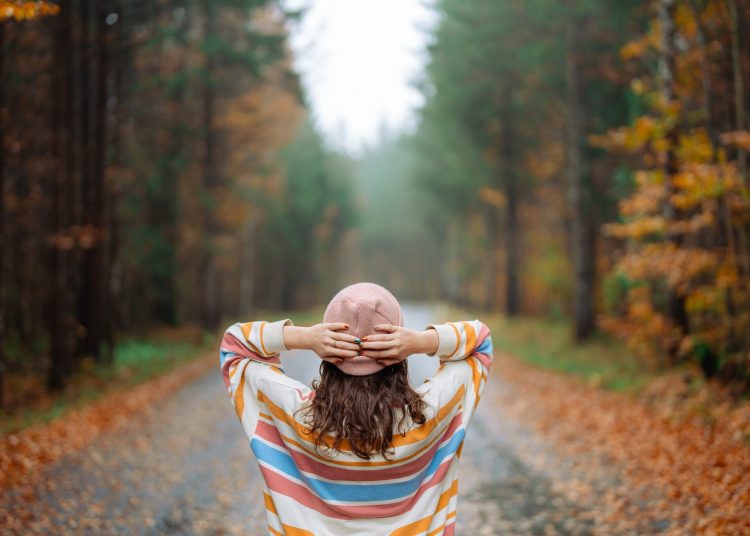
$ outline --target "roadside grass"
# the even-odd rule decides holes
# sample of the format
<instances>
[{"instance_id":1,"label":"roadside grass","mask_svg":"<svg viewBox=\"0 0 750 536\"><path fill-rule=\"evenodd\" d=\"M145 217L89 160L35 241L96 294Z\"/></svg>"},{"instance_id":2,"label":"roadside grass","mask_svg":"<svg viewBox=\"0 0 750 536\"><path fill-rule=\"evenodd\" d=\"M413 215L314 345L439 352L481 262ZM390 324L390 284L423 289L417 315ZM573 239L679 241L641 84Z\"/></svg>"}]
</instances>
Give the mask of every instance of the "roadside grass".
<instances>
[{"instance_id":1,"label":"roadside grass","mask_svg":"<svg viewBox=\"0 0 750 536\"><path fill-rule=\"evenodd\" d=\"M576 343L572 336L572 328L569 322L563 320L532 318L509 319L504 317L492 315L485 320L492 332L494 350L505 352L524 362L546 369L574 375L580 377L590 384L614 391L635 392L647 385L654 376L621 342L604 334L595 334L590 340L583 343Z\"/></svg>"},{"instance_id":2,"label":"roadside grass","mask_svg":"<svg viewBox=\"0 0 750 536\"><path fill-rule=\"evenodd\" d=\"M52 393L46 389L46 360L44 356L44 343L34 354L42 357L32 359L16 354L17 369L6 376L6 409L0 412L0 437L34 426L54 420L70 410L90 403L111 392L128 388L169 372L182 365L214 352L218 368L218 350L221 333L212 334L193 327L160 328L124 336L116 342L112 364L98 364L90 359L83 359L77 372L70 378L64 389ZM314 309L309 311L287 312L257 312L252 315L253 319L275 320L289 317L296 325L309 325L320 321L322 310Z\"/></svg>"},{"instance_id":3,"label":"roadside grass","mask_svg":"<svg viewBox=\"0 0 750 536\"><path fill-rule=\"evenodd\" d=\"M46 367L37 365L29 368L29 363L24 363L12 374L8 375L7 381L8 397L5 411L0 411L0 437L29 427L51 421L72 409L91 403L107 393L135 385L166 373L182 364L205 355L217 343L214 336L194 328L184 328L170 329L165 328L127 336L116 341L112 364L98 364L86 357L80 363L79 369L68 381L62 390L49 392L46 387Z\"/></svg>"}]
</instances>

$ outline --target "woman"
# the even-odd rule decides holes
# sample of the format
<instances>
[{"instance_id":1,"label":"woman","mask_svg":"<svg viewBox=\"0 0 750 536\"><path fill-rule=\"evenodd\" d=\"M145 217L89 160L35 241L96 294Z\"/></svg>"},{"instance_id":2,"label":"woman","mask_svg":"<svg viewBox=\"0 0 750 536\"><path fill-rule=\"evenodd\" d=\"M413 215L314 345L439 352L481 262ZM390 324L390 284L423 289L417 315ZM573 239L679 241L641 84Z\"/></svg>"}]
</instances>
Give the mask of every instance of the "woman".
<instances>
[{"instance_id":1,"label":"woman","mask_svg":"<svg viewBox=\"0 0 750 536\"><path fill-rule=\"evenodd\" d=\"M236 323L225 332L221 350L221 370L233 404L257 460L264 480L264 496L269 532L275 535L451 535L455 526L458 462L466 430L485 384L492 357L492 345L488 328L478 320L431 325L420 333L403 327L401 308L393 295L381 286L363 282L342 289L327 307L322 324L298 328L289 321ZM279 353L291 349L310 349L322 358L320 380L311 388L285 375L280 366ZM415 390L408 385L407 356L418 353L438 356L441 362L438 373Z\"/></svg>"}]
</instances>

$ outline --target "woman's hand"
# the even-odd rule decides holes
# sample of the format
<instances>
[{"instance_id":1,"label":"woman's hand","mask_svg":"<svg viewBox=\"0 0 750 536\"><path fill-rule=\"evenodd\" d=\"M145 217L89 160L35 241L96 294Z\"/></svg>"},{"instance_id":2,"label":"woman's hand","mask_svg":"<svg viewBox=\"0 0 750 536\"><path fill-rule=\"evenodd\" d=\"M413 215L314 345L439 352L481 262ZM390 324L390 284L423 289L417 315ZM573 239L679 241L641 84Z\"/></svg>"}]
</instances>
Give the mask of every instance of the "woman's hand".
<instances>
[{"instance_id":1,"label":"woman's hand","mask_svg":"<svg viewBox=\"0 0 750 536\"><path fill-rule=\"evenodd\" d=\"M337 364L348 358L354 357L360 354L360 346L354 342L356 337L340 331L348 329L348 325L344 323L322 323L309 327L286 326L283 332L284 344L289 349L307 349L316 353L322 360Z\"/></svg>"},{"instance_id":2,"label":"woman's hand","mask_svg":"<svg viewBox=\"0 0 750 536\"><path fill-rule=\"evenodd\" d=\"M432 354L437 351L439 342L436 330L430 329L419 332L403 327L383 324L375 326L375 330L381 333L362 338L362 355L375 359L387 366L401 362L411 354L425 353Z\"/></svg>"}]
</instances>

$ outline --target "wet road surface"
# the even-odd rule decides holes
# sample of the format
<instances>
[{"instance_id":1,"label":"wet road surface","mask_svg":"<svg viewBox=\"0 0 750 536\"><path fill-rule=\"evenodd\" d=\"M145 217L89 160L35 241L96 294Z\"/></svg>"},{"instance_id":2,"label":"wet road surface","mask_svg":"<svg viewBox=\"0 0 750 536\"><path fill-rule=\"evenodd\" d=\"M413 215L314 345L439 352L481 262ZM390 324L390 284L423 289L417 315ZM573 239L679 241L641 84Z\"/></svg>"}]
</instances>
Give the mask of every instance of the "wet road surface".
<instances>
[{"instance_id":1,"label":"wet road surface","mask_svg":"<svg viewBox=\"0 0 750 536\"><path fill-rule=\"evenodd\" d=\"M83 450L46 467L31 494L10 490L0 495L0 526L7 523L16 527L7 534L267 534L259 475L248 445L233 412L217 369L182 388L174 395L108 433ZM585 506L571 503L553 490L550 471L534 469L524 460L553 457L553 451L528 430L504 419L502 409L493 404L493 393L504 389L501 372L495 370L468 434L462 454L457 534L464 536L506 534L587 534L594 531ZM308 383L316 377L319 360L312 354L294 352L282 358L287 374ZM407 304L404 308L405 325L419 330L436 319L431 308ZM417 385L437 369L436 359L425 356L410 357L411 380Z\"/></svg>"}]
</instances>

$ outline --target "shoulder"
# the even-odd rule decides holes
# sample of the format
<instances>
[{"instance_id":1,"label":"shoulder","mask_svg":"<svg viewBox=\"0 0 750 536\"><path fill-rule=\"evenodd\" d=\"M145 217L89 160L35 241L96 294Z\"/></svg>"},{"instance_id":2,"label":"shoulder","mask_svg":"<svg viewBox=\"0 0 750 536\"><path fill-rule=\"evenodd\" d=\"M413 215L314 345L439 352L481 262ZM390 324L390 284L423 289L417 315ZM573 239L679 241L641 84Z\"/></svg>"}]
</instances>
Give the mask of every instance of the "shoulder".
<instances>
[{"instance_id":1,"label":"shoulder","mask_svg":"<svg viewBox=\"0 0 750 536\"><path fill-rule=\"evenodd\" d=\"M417 392L423 395L426 401L439 405L455 396L459 391L464 390L468 387L472 380L472 367L469 360L461 360L459 361L442 361L436 374L417 387Z\"/></svg>"},{"instance_id":2,"label":"shoulder","mask_svg":"<svg viewBox=\"0 0 750 536\"><path fill-rule=\"evenodd\" d=\"M310 400L314 395L314 391L301 382L286 375L280 367L252 361L248 365L248 373L253 377L259 400L272 403L287 410L294 410Z\"/></svg>"}]
</instances>

